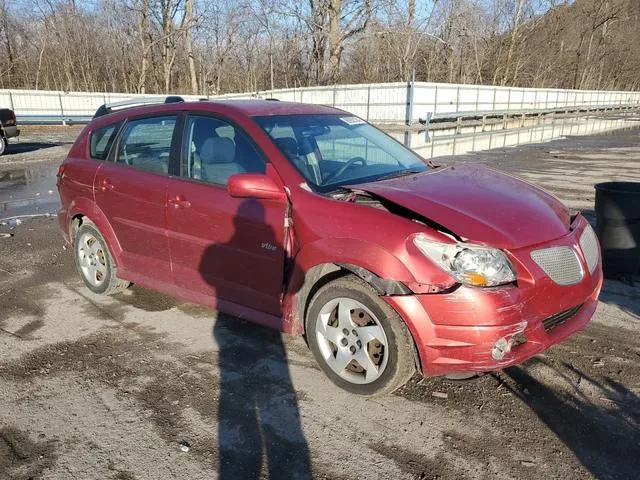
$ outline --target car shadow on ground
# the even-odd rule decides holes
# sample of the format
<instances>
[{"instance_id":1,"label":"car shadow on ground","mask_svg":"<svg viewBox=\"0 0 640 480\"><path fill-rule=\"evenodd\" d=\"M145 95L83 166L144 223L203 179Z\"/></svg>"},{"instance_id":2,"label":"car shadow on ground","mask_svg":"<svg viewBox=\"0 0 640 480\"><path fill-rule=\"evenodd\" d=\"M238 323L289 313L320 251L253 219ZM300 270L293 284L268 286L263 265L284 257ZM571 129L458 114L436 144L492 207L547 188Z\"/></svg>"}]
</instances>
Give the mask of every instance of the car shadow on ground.
<instances>
[{"instance_id":1,"label":"car shadow on ground","mask_svg":"<svg viewBox=\"0 0 640 480\"><path fill-rule=\"evenodd\" d=\"M1 155L6 156L29 153L44 149L66 145L73 143L71 142L25 142L13 143L12 144L10 140L6 147L5 152Z\"/></svg>"},{"instance_id":2,"label":"car shadow on ground","mask_svg":"<svg viewBox=\"0 0 640 480\"><path fill-rule=\"evenodd\" d=\"M640 460L640 398L632 391L620 383L608 377L601 382L581 371L574 366L563 361L564 371L553 367L550 363L534 357L526 366L510 367L503 372L514 381L517 387L509 387L515 395L519 397L575 455L594 477L602 480L628 478L636 478ZM569 391L548 386L537 380L528 372L529 368L540 366L552 369L554 375L573 386ZM588 382L584 388L580 387L581 382Z\"/></svg>"},{"instance_id":3,"label":"car shadow on ground","mask_svg":"<svg viewBox=\"0 0 640 480\"><path fill-rule=\"evenodd\" d=\"M297 479L304 480L312 478L309 449L301 427L297 396L292 384L287 359L287 355L280 331L254 326L247 328L246 322L239 318L219 313L213 329L213 337L218 346L218 359L220 375L220 388L218 408L218 438L219 476L221 480L238 479L249 480L267 478L274 480L287 479ZM232 237L227 243L211 245L204 252L200 266L200 274L207 283L215 288L218 298L229 298L229 285L217 280L220 276L214 274L221 259L221 252L242 250L247 238L255 237L255 232L242 221L244 216L264 224L264 208L259 201L246 200L239 207L234 219L235 230ZM278 246L275 233L260 232L259 242Z\"/></svg>"}]
</instances>

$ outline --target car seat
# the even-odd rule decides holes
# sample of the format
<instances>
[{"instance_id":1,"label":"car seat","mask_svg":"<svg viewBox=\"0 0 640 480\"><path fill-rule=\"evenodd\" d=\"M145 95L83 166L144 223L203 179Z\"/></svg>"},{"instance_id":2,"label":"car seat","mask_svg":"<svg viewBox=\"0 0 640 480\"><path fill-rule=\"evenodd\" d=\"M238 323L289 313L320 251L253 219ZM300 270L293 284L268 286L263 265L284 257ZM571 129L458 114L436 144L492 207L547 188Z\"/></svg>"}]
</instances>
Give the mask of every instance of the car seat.
<instances>
[{"instance_id":1,"label":"car seat","mask_svg":"<svg viewBox=\"0 0 640 480\"><path fill-rule=\"evenodd\" d=\"M223 185L227 183L227 179L232 175L245 172L243 168L237 164L235 159L236 153L235 144L231 139L222 137L214 137L206 139L203 144L200 153L201 170L202 179L209 182Z\"/></svg>"},{"instance_id":2,"label":"car seat","mask_svg":"<svg viewBox=\"0 0 640 480\"><path fill-rule=\"evenodd\" d=\"M295 138L289 137L274 138L275 143L284 154L305 177L310 178L314 178L312 171L304 158L300 156L299 151L298 144Z\"/></svg>"}]
</instances>

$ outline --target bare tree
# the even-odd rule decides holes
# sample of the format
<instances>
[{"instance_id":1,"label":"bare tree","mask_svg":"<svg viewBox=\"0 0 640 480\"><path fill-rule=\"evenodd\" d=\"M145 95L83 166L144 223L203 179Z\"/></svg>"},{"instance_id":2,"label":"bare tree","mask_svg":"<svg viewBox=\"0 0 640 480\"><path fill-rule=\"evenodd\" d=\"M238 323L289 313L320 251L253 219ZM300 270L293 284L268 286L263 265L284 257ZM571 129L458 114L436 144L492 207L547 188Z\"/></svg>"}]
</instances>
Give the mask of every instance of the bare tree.
<instances>
[{"instance_id":1,"label":"bare tree","mask_svg":"<svg viewBox=\"0 0 640 480\"><path fill-rule=\"evenodd\" d=\"M640 35L640 3L636 0L291 0L243 0L212 2L189 0L22 0L18 2L0 0L0 50L5 61L0 70L0 85L7 88L77 89L150 93L157 92L221 93L246 90L264 91L280 87L348 82L407 81L415 68L417 80L572 88L638 88L640 84Z\"/></svg>"},{"instance_id":2,"label":"bare tree","mask_svg":"<svg viewBox=\"0 0 640 480\"><path fill-rule=\"evenodd\" d=\"M195 63L193 47L193 27L195 20L193 9L193 0L185 0L184 15L184 32L185 50L187 57L190 79L191 93L195 95L199 93L196 68Z\"/></svg>"}]
</instances>

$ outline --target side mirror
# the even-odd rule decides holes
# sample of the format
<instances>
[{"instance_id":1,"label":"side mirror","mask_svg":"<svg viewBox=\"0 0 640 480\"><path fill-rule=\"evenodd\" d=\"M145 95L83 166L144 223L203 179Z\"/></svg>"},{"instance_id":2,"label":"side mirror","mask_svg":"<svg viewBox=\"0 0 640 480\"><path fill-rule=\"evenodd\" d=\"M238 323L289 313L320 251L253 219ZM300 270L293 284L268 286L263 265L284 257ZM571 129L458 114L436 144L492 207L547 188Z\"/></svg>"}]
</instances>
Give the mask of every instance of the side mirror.
<instances>
[{"instance_id":1,"label":"side mirror","mask_svg":"<svg viewBox=\"0 0 640 480\"><path fill-rule=\"evenodd\" d=\"M263 174L248 173L234 174L228 178L227 191L232 197L277 200L286 201L286 195L282 188L277 185L273 179Z\"/></svg>"}]
</instances>

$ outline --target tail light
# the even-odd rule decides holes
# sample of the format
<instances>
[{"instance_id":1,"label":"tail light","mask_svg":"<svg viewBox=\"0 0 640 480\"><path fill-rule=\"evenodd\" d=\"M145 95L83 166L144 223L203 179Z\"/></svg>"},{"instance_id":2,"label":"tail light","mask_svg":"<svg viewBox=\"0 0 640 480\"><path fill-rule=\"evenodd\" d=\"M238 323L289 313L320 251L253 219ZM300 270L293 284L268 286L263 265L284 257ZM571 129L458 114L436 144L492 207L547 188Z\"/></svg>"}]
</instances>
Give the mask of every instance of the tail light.
<instances>
[{"instance_id":1,"label":"tail light","mask_svg":"<svg viewBox=\"0 0 640 480\"><path fill-rule=\"evenodd\" d=\"M63 178L65 170L65 165L63 164L61 164L58 169L58 171L56 175L57 180L56 182L56 186L59 186L62 178Z\"/></svg>"}]
</instances>

